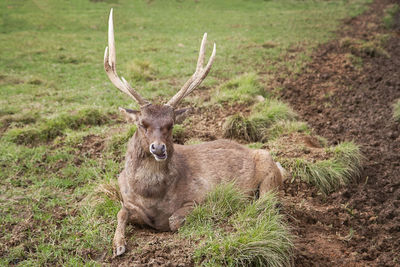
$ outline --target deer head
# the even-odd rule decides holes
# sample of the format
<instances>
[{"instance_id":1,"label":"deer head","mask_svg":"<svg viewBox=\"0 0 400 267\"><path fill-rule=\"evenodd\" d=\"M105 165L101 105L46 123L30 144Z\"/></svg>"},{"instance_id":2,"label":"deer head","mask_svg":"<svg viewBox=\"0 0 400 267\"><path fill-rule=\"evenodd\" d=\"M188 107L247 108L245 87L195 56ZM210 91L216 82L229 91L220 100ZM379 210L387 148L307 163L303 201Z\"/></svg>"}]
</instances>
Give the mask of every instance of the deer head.
<instances>
[{"instance_id":1,"label":"deer head","mask_svg":"<svg viewBox=\"0 0 400 267\"><path fill-rule=\"evenodd\" d=\"M168 156L168 152L173 150L172 143L172 130L176 116L186 111L186 109L180 110L176 109L179 102L197 88L209 73L215 57L216 51L216 47L215 42L211 57L204 68L205 49L207 33L204 34L201 44L199 55L195 72L176 94L165 104L153 104L142 97L135 91L123 77L119 78L116 71L116 54L114 38L113 13L113 9L111 9L109 18L108 37L108 46L105 50L104 61L104 67L107 74L113 84L120 90L135 100L140 106L140 110L132 110L123 108L119 108L122 113L129 119L127 120L135 123L138 127L137 133L141 141L143 150L147 150L158 161L162 161L166 160Z\"/></svg>"}]
</instances>

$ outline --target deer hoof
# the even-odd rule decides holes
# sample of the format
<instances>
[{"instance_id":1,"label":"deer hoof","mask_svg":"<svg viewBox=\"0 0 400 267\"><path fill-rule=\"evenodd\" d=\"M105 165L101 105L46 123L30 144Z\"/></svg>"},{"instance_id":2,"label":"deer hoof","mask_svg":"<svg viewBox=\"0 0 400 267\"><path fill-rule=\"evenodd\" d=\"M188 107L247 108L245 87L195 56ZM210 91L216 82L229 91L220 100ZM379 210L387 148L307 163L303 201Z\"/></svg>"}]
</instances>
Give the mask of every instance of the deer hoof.
<instances>
[{"instance_id":1,"label":"deer hoof","mask_svg":"<svg viewBox=\"0 0 400 267\"><path fill-rule=\"evenodd\" d=\"M124 254L126 250L125 246L121 245L123 246L118 246L115 251L114 254L115 256L119 256L123 254L123 252Z\"/></svg>"},{"instance_id":2,"label":"deer hoof","mask_svg":"<svg viewBox=\"0 0 400 267\"><path fill-rule=\"evenodd\" d=\"M169 218L169 224L170 230L174 232L178 230L184 223L185 221L185 217L175 216L174 215Z\"/></svg>"}]
</instances>

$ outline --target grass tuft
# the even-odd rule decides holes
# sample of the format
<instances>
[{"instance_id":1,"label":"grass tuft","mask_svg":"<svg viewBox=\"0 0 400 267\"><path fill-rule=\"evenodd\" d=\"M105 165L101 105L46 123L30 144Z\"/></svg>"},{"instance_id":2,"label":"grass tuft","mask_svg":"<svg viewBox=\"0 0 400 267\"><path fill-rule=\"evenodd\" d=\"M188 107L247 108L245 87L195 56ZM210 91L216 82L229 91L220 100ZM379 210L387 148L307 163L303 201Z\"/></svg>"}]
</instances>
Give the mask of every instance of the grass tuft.
<instances>
[{"instance_id":1,"label":"grass tuft","mask_svg":"<svg viewBox=\"0 0 400 267\"><path fill-rule=\"evenodd\" d=\"M258 129L257 124L241 115L239 113L228 118L227 119L223 126L223 134L224 138L240 139L251 142L255 142L258 141L260 134Z\"/></svg>"},{"instance_id":2,"label":"grass tuft","mask_svg":"<svg viewBox=\"0 0 400 267\"><path fill-rule=\"evenodd\" d=\"M250 119L254 122L260 127L268 127L274 122L281 120L293 120L296 116L295 112L286 104L278 100L272 99L267 100L259 103L254 106Z\"/></svg>"},{"instance_id":3,"label":"grass tuft","mask_svg":"<svg viewBox=\"0 0 400 267\"><path fill-rule=\"evenodd\" d=\"M332 157L328 159L314 162L311 162L304 159L297 159L283 160L282 163L292 174L294 178L298 177L304 181L315 185L319 190L325 194L327 194L355 180L360 175L362 168L363 157L358 146L351 142L344 142L336 146L328 148L327 152L332 153Z\"/></svg>"},{"instance_id":4,"label":"grass tuft","mask_svg":"<svg viewBox=\"0 0 400 267\"><path fill-rule=\"evenodd\" d=\"M78 129L85 125L89 126L98 125L102 125L108 121L107 115L102 113L96 109L86 109L78 111L76 114L63 114L57 117L45 121L39 124L22 128L15 128L8 131L4 136L5 139L14 143L27 145L28 144L35 144L52 140L58 136L62 135L65 129Z\"/></svg>"},{"instance_id":5,"label":"grass tuft","mask_svg":"<svg viewBox=\"0 0 400 267\"><path fill-rule=\"evenodd\" d=\"M245 104L249 104L254 103L256 95L262 95L262 96L266 95L257 79L257 75L253 73L248 74L244 74L229 81L223 84L216 89L215 96L211 98L216 100L216 102L223 103L227 102L232 104L234 103Z\"/></svg>"},{"instance_id":6,"label":"grass tuft","mask_svg":"<svg viewBox=\"0 0 400 267\"><path fill-rule=\"evenodd\" d=\"M291 236L285 223L277 208L278 204L274 193L269 192L258 200L252 201L236 190L233 184L219 185L214 191L210 193L204 203L196 207L187 218L186 223L180 230L180 234L184 237L188 237L200 241L194 255L196 263L203 266L290 266L290 258L292 246Z\"/></svg>"},{"instance_id":7,"label":"grass tuft","mask_svg":"<svg viewBox=\"0 0 400 267\"><path fill-rule=\"evenodd\" d=\"M393 106L393 118L396 120L394 121L400 122L400 99L398 99Z\"/></svg>"},{"instance_id":8,"label":"grass tuft","mask_svg":"<svg viewBox=\"0 0 400 267\"><path fill-rule=\"evenodd\" d=\"M395 18L396 14L400 11L400 6L397 4L391 4L393 5L389 5L384 11L383 23L386 28L388 29L393 27L395 23Z\"/></svg>"}]
</instances>

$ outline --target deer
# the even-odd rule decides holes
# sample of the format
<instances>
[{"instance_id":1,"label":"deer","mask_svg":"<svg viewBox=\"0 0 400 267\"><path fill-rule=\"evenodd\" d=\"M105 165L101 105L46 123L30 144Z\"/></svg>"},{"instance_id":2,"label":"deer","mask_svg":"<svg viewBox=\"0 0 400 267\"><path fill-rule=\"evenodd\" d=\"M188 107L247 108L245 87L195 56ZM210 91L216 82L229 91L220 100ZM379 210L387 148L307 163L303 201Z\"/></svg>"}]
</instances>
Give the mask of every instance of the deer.
<instances>
[{"instance_id":1,"label":"deer","mask_svg":"<svg viewBox=\"0 0 400 267\"><path fill-rule=\"evenodd\" d=\"M124 168L117 179L121 197L121 208L117 215L117 225L113 241L113 256L119 256L126 252L125 230L128 222L140 225L146 225L159 231L176 231L185 223L185 218L197 205L205 200L207 194L219 184L232 182L242 192L250 196L255 194L262 195L281 186L285 176L285 171L279 163L275 163L268 151L260 149L250 149L234 141L221 139L194 145L181 145L173 143L172 130L177 117L183 114L187 110L177 108L181 100L195 90L209 73L216 54L216 44L214 43L212 54L204 67L205 50L208 33L204 34L201 44L195 72L184 84L178 92L165 104L152 103L144 99L123 77L119 77L116 70L116 53L114 37L113 12L111 8L108 24L108 46L105 50L104 61L104 68L111 82L121 91L126 94L139 104L139 110L118 108L129 122L137 125L137 130L128 142Z\"/></svg>"}]
</instances>

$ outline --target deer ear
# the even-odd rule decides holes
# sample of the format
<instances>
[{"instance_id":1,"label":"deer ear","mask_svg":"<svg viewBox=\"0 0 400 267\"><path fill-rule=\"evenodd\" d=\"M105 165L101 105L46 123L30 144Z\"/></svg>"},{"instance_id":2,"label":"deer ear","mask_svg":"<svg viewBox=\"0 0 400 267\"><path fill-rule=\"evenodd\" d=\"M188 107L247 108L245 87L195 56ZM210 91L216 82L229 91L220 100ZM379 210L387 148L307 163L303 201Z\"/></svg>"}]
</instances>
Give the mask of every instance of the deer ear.
<instances>
[{"instance_id":1,"label":"deer ear","mask_svg":"<svg viewBox=\"0 0 400 267\"><path fill-rule=\"evenodd\" d=\"M193 110L190 108L184 108L182 109L176 110L174 111L175 115L175 121L176 123L180 123L184 121L189 113L190 113L189 111Z\"/></svg>"},{"instance_id":2,"label":"deer ear","mask_svg":"<svg viewBox=\"0 0 400 267\"><path fill-rule=\"evenodd\" d=\"M140 112L140 111L135 110L127 109L120 107L119 106L119 111L123 114L127 121L130 122L136 123L138 119Z\"/></svg>"}]
</instances>

